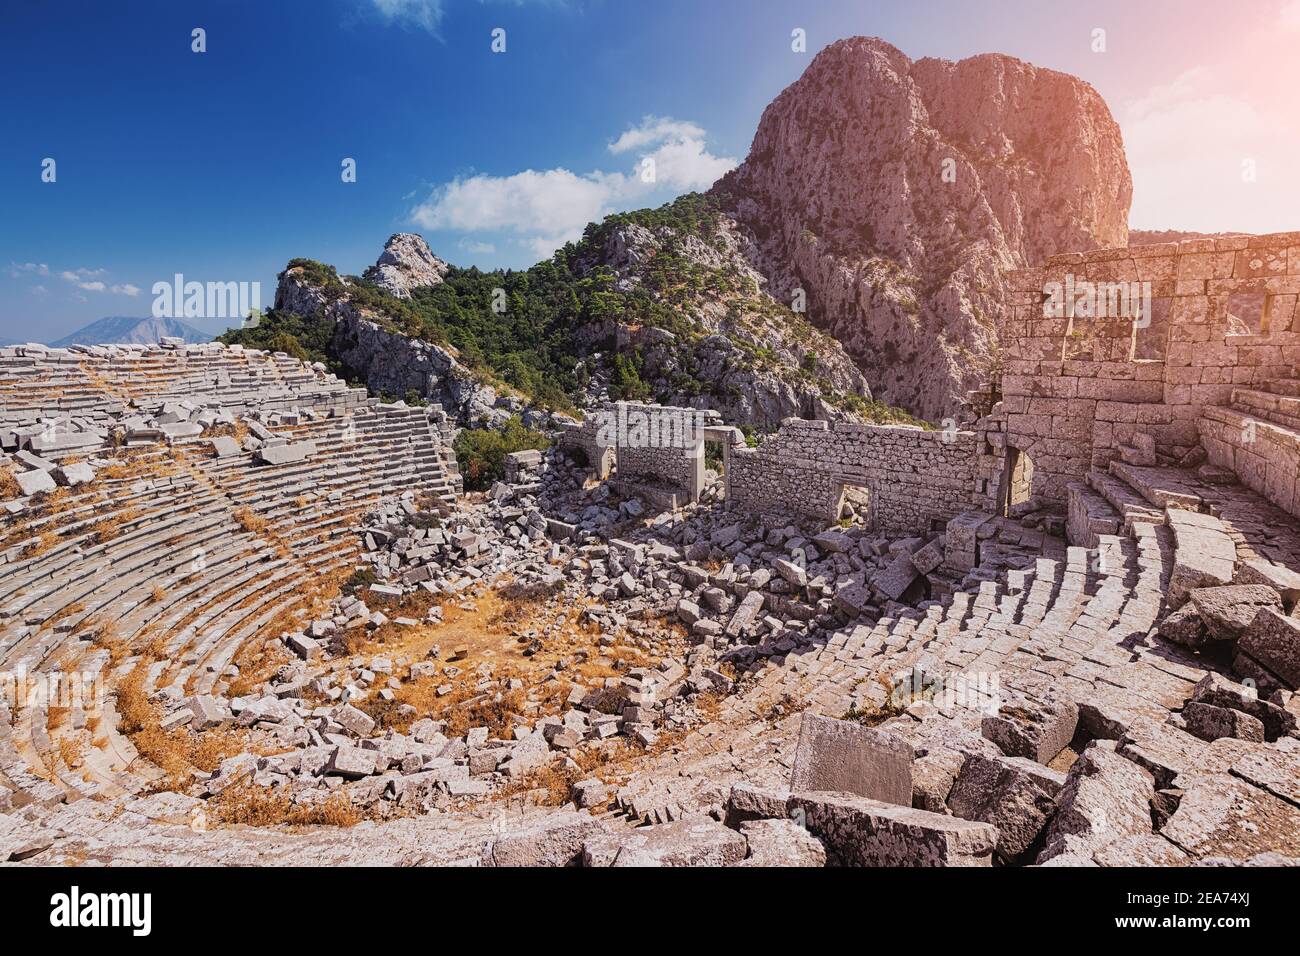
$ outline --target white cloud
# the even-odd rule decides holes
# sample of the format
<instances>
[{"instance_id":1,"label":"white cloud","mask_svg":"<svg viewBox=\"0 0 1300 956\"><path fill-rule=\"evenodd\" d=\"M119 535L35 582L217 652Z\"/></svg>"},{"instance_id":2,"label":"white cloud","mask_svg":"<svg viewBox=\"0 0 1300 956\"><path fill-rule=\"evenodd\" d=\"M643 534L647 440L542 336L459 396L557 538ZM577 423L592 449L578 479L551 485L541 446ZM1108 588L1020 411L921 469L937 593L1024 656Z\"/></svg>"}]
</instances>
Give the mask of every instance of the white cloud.
<instances>
[{"instance_id":1,"label":"white cloud","mask_svg":"<svg viewBox=\"0 0 1300 956\"><path fill-rule=\"evenodd\" d=\"M432 34L436 34L444 14L443 0L370 0L374 8L386 21L420 28Z\"/></svg>"},{"instance_id":2,"label":"white cloud","mask_svg":"<svg viewBox=\"0 0 1300 956\"><path fill-rule=\"evenodd\" d=\"M108 275L108 269L83 267L53 272L46 263L11 263L9 271L12 278L35 277L56 277L84 291L97 292L107 292L134 297L141 295L141 288L131 283L115 283L111 285L102 280ZM35 285L30 291L35 295L48 295L48 289L43 285ZM76 296L84 302L83 296Z\"/></svg>"},{"instance_id":3,"label":"white cloud","mask_svg":"<svg viewBox=\"0 0 1300 956\"><path fill-rule=\"evenodd\" d=\"M641 149L671 139L704 139L705 131L696 124L688 121L678 121L668 117L646 116L640 125L630 128L622 133L608 148L611 153L620 154L635 149Z\"/></svg>"},{"instance_id":4,"label":"white cloud","mask_svg":"<svg viewBox=\"0 0 1300 956\"><path fill-rule=\"evenodd\" d=\"M1120 116L1134 185L1134 200L1130 221L1135 228L1170 228L1208 231L1237 230L1252 232L1282 231L1296 227L1294 210L1300 207L1300 196L1290 171L1300 148L1300 132L1270 111L1264 101L1225 91L1224 79L1212 70L1197 67L1127 103ZM1254 181L1242 174L1254 170Z\"/></svg>"},{"instance_id":5,"label":"white cloud","mask_svg":"<svg viewBox=\"0 0 1300 956\"><path fill-rule=\"evenodd\" d=\"M612 155L637 154L630 172L593 171L579 174L564 168L528 170L505 176L481 174L456 179L435 189L427 200L413 209L410 218L424 229L509 233L538 257L547 257L560 246L579 237L586 224L666 189L682 192L707 188L738 163L734 158L713 156L705 145L705 131L696 124L667 117L648 116L606 146ZM653 169L653 178L642 175L645 169Z\"/></svg>"},{"instance_id":6,"label":"white cloud","mask_svg":"<svg viewBox=\"0 0 1300 956\"><path fill-rule=\"evenodd\" d=\"M28 262L28 263L10 263L10 275L14 278L19 278L26 274L30 274L45 277L50 276L50 271L48 265Z\"/></svg>"},{"instance_id":7,"label":"white cloud","mask_svg":"<svg viewBox=\"0 0 1300 956\"><path fill-rule=\"evenodd\" d=\"M439 29L446 12L449 0L367 0L363 0L363 5L373 9L387 23L423 30L433 36L439 36ZM500 2L517 6L530 2L555 6L563 6L565 0L500 0ZM478 0L481 4L487 0Z\"/></svg>"},{"instance_id":8,"label":"white cloud","mask_svg":"<svg viewBox=\"0 0 1300 956\"><path fill-rule=\"evenodd\" d=\"M457 245L463 250L472 254L490 255L496 252L496 246L492 243L479 241L466 238L462 238Z\"/></svg>"}]
</instances>

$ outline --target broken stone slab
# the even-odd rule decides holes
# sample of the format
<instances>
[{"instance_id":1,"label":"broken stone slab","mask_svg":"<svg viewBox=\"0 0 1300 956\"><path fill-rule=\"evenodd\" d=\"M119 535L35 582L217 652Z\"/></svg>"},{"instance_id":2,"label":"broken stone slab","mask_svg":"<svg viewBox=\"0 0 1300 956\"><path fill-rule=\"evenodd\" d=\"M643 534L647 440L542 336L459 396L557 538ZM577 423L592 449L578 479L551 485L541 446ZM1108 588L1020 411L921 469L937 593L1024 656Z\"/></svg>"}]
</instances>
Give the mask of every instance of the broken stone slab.
<instances>
[{"instance_id":1,"label":"broken stone slab","mask_svg":"<svg viewBox=\"0 0 1300 956\"><path fill-rule=\"evenodd\" d=\"M799 565L785 559L778 558L773 560L772 565L780 576L791 585L801 589L807 585L807 571Z\"/></svg>"},{"instance_id":2,"label":"broken stone slab","mask_svg":"<svg viewBox=\"0 0 1300 956\"><path fill-rule=\"evenodd\" d=\"M350 704L345 704L333 710L331 716L346 732L355 737L368 737L374 730L375 722L369 715Z\"/></svg>"},{"instance_id":3,"label":"broken stone slab","mask_svg":"<svg viewBox=\"0 0 1300 956\"><path fill-rule=\"evenodd\" d=\"M1205 675L1194 689L1192 700L1222 708L1230 708L1251 716L1260 721L1267 741L1273 741L1293 733L1297 728L1297 717L1284 707L1261 698L1256 688L1237 683L1220 674L1211 672Z\"/></svg>"},{"instance_id":4,"label":"broken stone slab","mask_svg":"<svg viewBox=\"0 0 1300 956\"><path fill-rule=\"evenodd\" d=\"M256 459L267 465L280 465L303 461L315 455L317 451L317 447L313 441L307 441L279 444L267 444L257 450Z\"/></svg>"},{"instance_id":5,"label":"broken stone slab","mask_svg":"<svg viewBox=\"0 0 1300 956\"><path fill-rule=\"evenodd\" d=\"M672 822L619 832L607 832L584 840L582 856L584 866L595 867L622 866L663 866L667 867L728 866L739 864L746 857L747 845L745 836L707 817L689 816Z\"/></svg>"},{"instance_id":6,"label":"broken stone slab","mask_svg":"<svg viewBox=\"0 0 1300 956\"><path fill-rule=\"evenodd\" d=\"M95 480L96 472L88 463L75 463L61 466L55 473L59 483L69 487L76 487L91 483Z\"/></svg>"},{"instance_id":7,"label":"broken stone slab","mask_svg":"<svg viewBox=\"0 0 1300 956\"><path fill-rule=\"evenodd\" d=\"M947 799L948 807L954 815L969 820L988 823L996 827L998 832L997 854L1005 862L1014 861L1029 849L1043 831L1056 808L1056 799L1066 782L1066 775L1022 757L989 757L973 754L965 760Z\"/></svg>"},{"instance_id":8,"label":"broken stone slab","mask_svg":"<svg viewBox=\"0 0 1300 956\"><path fill-rule=\"evenodd\" d=\"M481 864L485 866L512 867L560 867L574 865L581 859L585 840L602 831L603 825L585 813L566 811L548 816L544 821L519 829L486 843L481 853Z\"/></svg>"},{"instance_id":9,"label":"broken stone slab","mask_svg":"<svg viewBox=\"0 0 1300 956\"><path fill-rule=\"evenodd\" d=\"M1181 713L1185 730L1197 737L1208 742L1227 737L1262 743L1265 735L1263 723L1258 719L1240 711L1191 700L1184 707Z\"/></svg>"},{"instance_id":10,"label":"broken stone slab","mask_svg":"<svg viewBox=\"0 0 1300 956\"><path fill-rule=\"evenodd\" d=\"M1264 585L1228 585L1230 586L1193 589L1189 594L1189 602L1199 615L1205 626L1210 638L1221 641L1238 640L1261 608L1273 608L1281 611L1282 605L1278 592L1272 588Z\"/></svg>"},{"instance_id":11,"label":"broken stone slab","mask_svg":"<svg viewBox=\"0 0 1300 956\"><path fill-rule=\"evenodd\" d=\"M1251 784L1267 791L1295 806L1300 806L1300 743L1285 749L1281 747L1264 747L1254 748L1231 764L1230 772Z\"/></svg>"},{"instance_id":12,"label":"broken stone slab","mask_svg":"<svg viewBox=\"0 0 1300 956\"><path fill-rule=\"evenodd\" d=\"M322 656L323 652L320 644L312 638L295 632L286 639L286 644L290 650L303 660L312 661L318 660Z\"/></svg>"},{"instance_id":13,"label":"broken stone slab","mask_svg":"<svg viewBox=\"0 0 1300 956\"><path fill-rule=\"evenodd\" d=\"M847 553L853 546L853 539L843 532L835 530L827 530L818 534L813 538L813 542L821 551L831 553Z\"/></svg>"},{"instance_id":14,"label":"broken stone slab","mask_svg":"<svg viewBox=\"0 0 1300 956\"><path fill-rule=\"evenodd\" d=\"M1168 589L1168 599L1171 607L1176 609L1185 603L1190 592L1196 588L1225 586L1233 581L1236 565L1236 546L1218 519L1209 515L1171 507L1165 516L1175 538L1174 567L1171 573Z\"/></svg>"},{"instance_id":15,"label":"broken stone slab","mask_svg":"<svg viewBox=\"0 0 1300 956\"><path fill-rule=\"evenodd\" d=\"M898 600L918 577L920 573L912 560L912 553L905 551L894 558L890 564L872 576L870 583L875 590L889 600Z\"/></svg>"},{"instance_id":16,"label":"broken stone slab","mask_svg":"<svg viewBox=\"0 0 1300 956\"><path fill-rule=\"evenodd\" d=\"M914 753L912 746L898 736L853 722L824 717L804 712L793 766L791 791L833 791L863 796L886 803L910 806L912 802L912 768Z\"/></svg>"},{"instance_id":17,"label":"broken stone slab","mask_svg":"<svg viewBox=\"0 0 1300 956\"><path fill-rule=\"evenodd\" d=\"M1300 600L1300 573L1289 568L1258 558L1242 562L1238 567L1234 583L1244 585L1261 585L1270 587L1277 591L1285 606L1295 608Z\"/></svg>"},{"instance_id":18,"label":"broken stone slab","mask_svg":"<svg viewBox=\"0 0 1300 956\"><path fill-rule=\"evenodd\" d=\"M1165 617L1159 624L1158 633L1167 640L1196 651L1204 650L1215 643L1210 637L1204 621L1195 607L1189 603Z\"/></svg>"},{"instance_id":19,"label":"broken stone slab","mask_svg":"<svg viewBox=\"0 0 1300 956\"><path fill-rule=\"evenodd\" d=\"M242 449L239 444L232 438L225 436L220 436L210 440L212 447L217 458L225 458L234 456L240 454Z\"/></svg>"},{"instance_id":20,"label":"broken stone slab","mask_svg":"<svg viewBox=\"0 0 1300 956\"><path fill-rule=\"evenodd\" d=\"M788 809L789 791L766 788L742 782L733 785L728 797L726 807L726 824L735 828L743 821L755 819L786 818Z\"/></svg>"},{"instance_id":21,"label":"broken stone slab","mask_svg":"<svg viewBox=\"0 0 1300 956\"><path fill-rule=\"evenodd\" d=\"M1027 758L1046 765L1069 744L1077 727L1079 710L1077 702L1055 688L1048 688L1040 694L1006 691L995 715L984 716L981 723L981 734L998 746L1006 756Z\"/></svg>"},{"instance_id":22,"label":"broken stone slab","mask_svg":"<svg viewBox=\"0 0 1300 956\"><path fill-rule=\"evenodd\" d=\"M928 575L937 569L943 562L945 553L942 539L937 538L910 555L910 559L919 574Z\"/></svg>"},{"instance_id":23,"label":"broken stone slab","mask_svg":"<svg viewBox=\"0 0 1300 956\"><path fill-rule=\"evenodd\" d=\"M43 470L37 469L29 471L16 473L14 477L23 496L31 496L35 494L53 492L56 488L56 483L51 474Z\"/></svg>"},{"instance_id":24,"label":"broken stone slab","mask_svg":"<svg viewBox=\"0 0 1300 956\"><path fill-rule=\"evenodd\" d=\"M757 819L741 823L739 829L748 846L748 855L739 865L748 867L824 867L826 863L826 851L820 840L792 820L786 819Z\"/></svg>"},{"instance_id":25,"label":"broken stone slab","mask_svg":"<svg viewBox=\"0 0 1300 956\"><path fill-rule=\"evenodd\" d=\"M356 747L338 745L331 751L326 768L326 773L351 779L359 779L375 773L377 752Z\"/></svg>"},{"instance_id":26,"label":"broken stone slab","mask_svg":"<svg viewBox=\"0 0 1300 956\"><path fill-rule=\"evenodd\" d=\"M826 849L829 863L837 865L926 867L949 866L989 866L999 835L992 825L890 804L846 793L794 792L789 800L792 818L820 840Z\"/></svg>"},{"instance_id":27,"label":"broken stone slab","mask_svg":"<svg viewBox=\"0 0 1300 956\"><path fill-rule=\"evenodd\" d=\"M1151 802L1155 795L1155 783L1152 775L1139 765L1117 753L1115 741L1092 741L1072 766L1058 800L1058 812L1049 825L1044 848L1036 861L1041 864L1063 853L1091 859L1096 851L1120 839L1134 835L1145 836L1152 832Z\"/></svg>"},{"instance_id":28,"label":"broken stone slab","mask_svg":"<svg viewBox=\"0 0 1300 956\"><path fill-rule=\"evenodd\" d=\"M1265 667L1288 687L1293 690L1300 686L1300 619L1286 616L1276 610L1264 608L1259 611L1242 636L1238 644L1238 650Z\"/></svg>"},{"instance_id":29,"label":"broken stone slab","mask_svg":"<svg viewBox=\"0 0 1300 956\"><path fill-rule=\"evenodd\" d=\"M1232 775L1220 774L1188 775L1180 776L1182 795L1177 809L1161 831L1161 835L1195 858L1218 857L1241 863L1261 853L1272 852L1290 856L1300 855L1300 809L1264 790Z\"/></svg>"},{"instance_id":30,"label":"broken stone slab","mask_svg":"<svg viewBox=\"0 0 1300 956\"><path fill-rule=\"evenodd\" d=\"M763 592L755 590L749 592L741 602L725 629L726 635L734 639L748 632L762 610L765 599Z\"/></svg>"},{"instance_id":31,"label":"broken stone slab","mask_svg":"<svg viewBox=\"0 0 1300 956\"><path fill-rule=\"evenodd\" d=\"M192 727L196 730L204 730L221 726L231 721L233 717L224 701L209 695L198 695L190 698L187 703L193 715Z\"/></svg>"},{"instance_id":32,"label":"broken stone slab","mask_svg":"<svg viewBox=\"0 0 1300 956\"><path fill-rule=\"evenodd\" d=\"M853 584L841 588L836 592L833 601L833 606L847 617L854 618L862 615L870 607L872 595L869 588L861 584Z\"/></svg>"},{"instance_id":33,"label":"broken stone slab","mask_svg":"<svg viewBox=\"0 0 1300 956\"><path fill-rule=\"evenodd\" d=\"M571 797L576 805L581 809L603 806L609 802L610 794L608 786L602 781L596 778L591 778L586 780L575 782L571 788Z\"/></svg>"}]
</instances>

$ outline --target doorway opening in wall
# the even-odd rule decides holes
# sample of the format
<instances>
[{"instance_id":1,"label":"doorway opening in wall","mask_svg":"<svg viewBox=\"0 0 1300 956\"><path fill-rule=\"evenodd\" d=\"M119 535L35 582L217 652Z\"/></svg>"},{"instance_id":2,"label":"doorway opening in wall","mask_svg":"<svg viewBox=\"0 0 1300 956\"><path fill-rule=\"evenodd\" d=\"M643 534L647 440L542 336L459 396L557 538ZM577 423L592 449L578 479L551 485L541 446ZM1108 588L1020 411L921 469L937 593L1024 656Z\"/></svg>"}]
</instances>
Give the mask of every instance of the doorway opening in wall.
<instances>
[{"instance_id":1,"label":"doorway opening in wall","mask_svg":"<svg viewBox=\"0 0 1300 956\"><path fill-rule=\"evenodd\" d=\"M1020 512L1031 510L1030 502L1034 471L1034 465L1031 457L1020 449L1008 447L1004 475L1002 480L1001 511L1003 515L1015 517Z\"/></svg>"},{"instance_id":2,"label":"doorway opening in wall","mask_svg":"<svg viewBox=\"0 0 1300 956\"><path fill-rule=\"evenodd\" d=\"M1226 308L1230 334L1268 334L1268 295L1263 292L1237 292L1229 295Z\"/></svg>"},{"instance_id":3,"label":"doorway opening in wall","mask_svg":"<svg viewBox=\"0 0 1300 956\"><path fill-rule=\"evenodd\" d=\"M864 486L842 485L836 517L841 524L848 525L858 525L869 527L872 519L871 508L871 495L869 489Z\"/></svg>"},{"instance_id":4,"label":"doorway opening in wall","mask_svg":"<svg viewBox=\"0 0 1300 956\"><path fill-rule=\"evenodd\" d=\"M702 438L703 448L703 467L700 473L700 484L699 493L703 494L717 486L719 495L725 496L727 464L728 459L727 448L722 440L706 437Z\"/></svg>"}]
</instances>

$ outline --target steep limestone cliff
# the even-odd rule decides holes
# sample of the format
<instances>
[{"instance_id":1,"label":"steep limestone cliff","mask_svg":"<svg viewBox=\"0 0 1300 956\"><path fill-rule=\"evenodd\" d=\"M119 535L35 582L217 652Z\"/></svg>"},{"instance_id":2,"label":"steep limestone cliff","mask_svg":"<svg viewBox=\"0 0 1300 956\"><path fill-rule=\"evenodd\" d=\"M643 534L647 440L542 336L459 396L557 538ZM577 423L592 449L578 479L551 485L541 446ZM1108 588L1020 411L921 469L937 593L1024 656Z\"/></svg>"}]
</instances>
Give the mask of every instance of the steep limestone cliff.
<instances>
[{"instance_id":1,"label":"steep limestone cliff","mask_svg":"<svg viewBox=\"0 0 1300 956\"><path fill-rule=\"evenodd\" d=\"M864 371L876 398L935 420L951 413L996 363L996 325L1003 286L1001 270L1031 264L1055 253L1125 244L1131 185L1119 129L1101 97L1083 80L1000 55L982 55L956 63L933 59L914 61L879 39L853 38L831 45L765 110L747 160L714 187L714 193L753 241L755 267L769 279L772 295L787 303L799 288L807 295L809 318L838 338Z\"/></svg>"}]
</instances>

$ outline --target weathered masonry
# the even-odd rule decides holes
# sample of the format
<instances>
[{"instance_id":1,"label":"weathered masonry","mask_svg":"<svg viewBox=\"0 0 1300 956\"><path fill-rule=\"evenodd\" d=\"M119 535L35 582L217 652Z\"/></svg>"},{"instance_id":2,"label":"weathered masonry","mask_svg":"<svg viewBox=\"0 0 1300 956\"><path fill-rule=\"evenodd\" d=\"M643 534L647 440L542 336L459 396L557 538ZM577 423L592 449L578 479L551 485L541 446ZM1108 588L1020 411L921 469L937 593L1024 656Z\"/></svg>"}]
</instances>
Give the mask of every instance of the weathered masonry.
<instances>
[{"instance_id":1,"label":"weathered masonry","mask_svg":"<svg viewBox=\"0 0 1300 956\"><path fill-rule=\"evenodd\" d=\"M1052 257L1043 267L1010 273L1012 292L1001 337L1005 358L1001 400L1010 458L1026 456L1032 461L1031 493L1049 501L1065 501L1067 485L1121 457L1123 448L1153 439L1162 463L1192 465L1203 459L1234 472L1242 482L1294 516L1300 512L1296 478L1300 455L1300 386L1293 377L1300 362L1300 334L1296 304L1300 289L1300 232L1101 250ZM1087 289L1092 282L1111 315L1080 314L1044 317L1044 303L1053 284ZM1145 315L1113 314L1118 295L1129 283L1149 283L1150 309Z\"/></svg>"},{"instance_id":2,"label":"weathered masonry","mask_svg":"<svg viewBox=\"0 0 1300 956\"><path fill-rule=\"evenodd\" d=\"M741 448L733 452L727 476L727 498L732 507L766 513L800 515L832 521L837 520L846 487L858 487L867 491L871 527L889 530L929 530L965 511L990 507L989 464L979 452L986 439L976 432L958 430L928 431L906 426L882 426L787 419L778 433L765 440L758 449Z\"/></svg>"},{"instance_id":3,"label":"weathered masonry","mask_svg":"<svg viewBox=\"0 0 1300 956\"><path fill-rule=\"evenodd\" d=\"M582 425L565 432L560 441L561 446L583 452L595 477L603 480L616 470L617 481L632 487L660 507L672 509L699 499L705 484L705 444L711 441L718 442L723 452L724 471L728 470L732 449L745 443L740 429L722 425L717 411L639 403L620 402L604 405L588 413Z\"/></svg>"}]
</instances>

